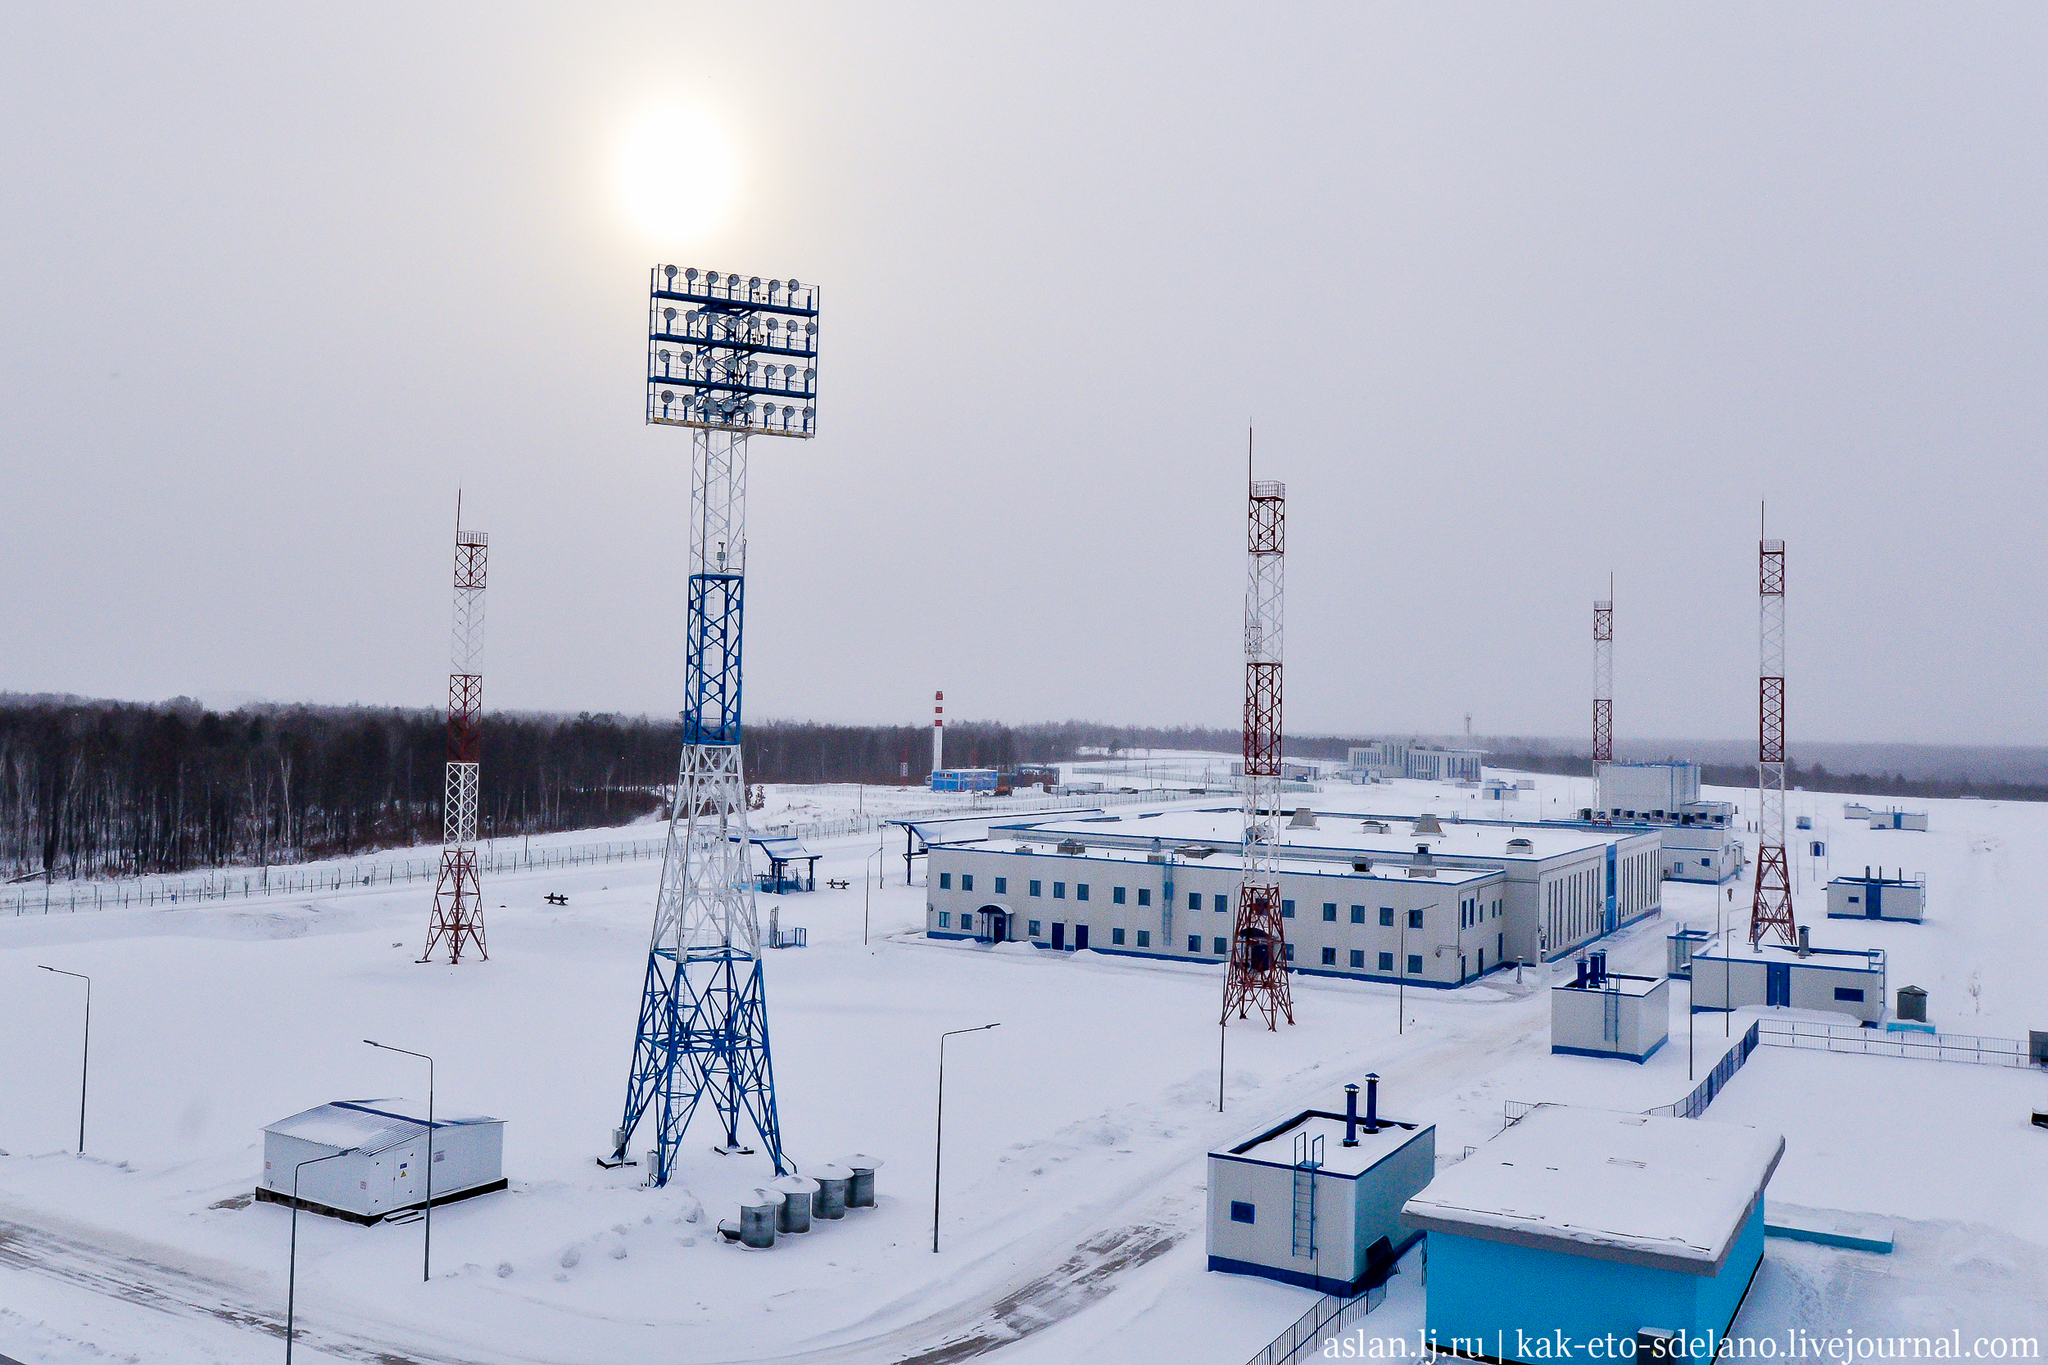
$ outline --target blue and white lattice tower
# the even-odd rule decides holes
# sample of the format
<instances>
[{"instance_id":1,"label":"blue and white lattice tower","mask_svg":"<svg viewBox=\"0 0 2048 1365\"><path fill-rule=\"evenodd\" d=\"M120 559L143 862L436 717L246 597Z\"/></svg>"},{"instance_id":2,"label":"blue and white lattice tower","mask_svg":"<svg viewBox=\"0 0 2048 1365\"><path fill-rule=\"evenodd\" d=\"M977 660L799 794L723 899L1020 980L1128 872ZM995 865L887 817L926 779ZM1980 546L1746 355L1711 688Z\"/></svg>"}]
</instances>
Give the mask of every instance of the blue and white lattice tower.
<instances>
[{"instance_id":1,"label":"blue and white lattice tower","mask_svg":"<svg viewBox=\"0 0 2048 1365\"><path fill-rule=\"evenodd\" d=\"M815 430L818 293L796 282L658 266L651 279L646 421L694 429L683 747L622 1122L614 1131L610 1163L623 1162L643 1117L654 1123L650 1184L665 1185L674 1171L678 1145L701 1104L715 1111L721 1151L743 1152L742 1115L781 1175L786 1170L776 1105L754 895L741 749L742 640L747 445L750 434L811 438Z\"/></svg>"}]
</instances>

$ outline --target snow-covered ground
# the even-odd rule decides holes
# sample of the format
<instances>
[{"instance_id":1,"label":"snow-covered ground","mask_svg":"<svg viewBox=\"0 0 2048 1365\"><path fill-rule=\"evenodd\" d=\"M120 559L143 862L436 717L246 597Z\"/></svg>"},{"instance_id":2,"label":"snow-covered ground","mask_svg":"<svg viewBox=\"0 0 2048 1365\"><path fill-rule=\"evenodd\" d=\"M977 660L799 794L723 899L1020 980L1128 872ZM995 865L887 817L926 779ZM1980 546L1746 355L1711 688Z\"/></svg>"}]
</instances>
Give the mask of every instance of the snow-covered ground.
<instances>
[{"instance_id":1,"label":"snow-covered ground","mask_svg":"<svg viewBox=\"0 0 2048 1365\"><path fill-rule=\"evenodd\" d=\"M1640 1110L1688 1091L1684 989L1674 989L1673 1043L1642 1066L1548 1053L1548 968L1450 993L1393 988L1300 977L1294 1028L1229 1030L1226 1112L1216 1113L1219 968L925 941L922 888L902 885L902 858L867 834L819 844L819 873L852 887L768 900L812 945L767 957L781 1119L790 1155L809 1166L860 1150L881 1156L880 1206L756 1254L721 1243L711 1228L768 1169L763 1158L714 1156L710 1131L693 1129L678 1181L660 1192L594 1164L621 1107L658 861L503 875L487 884L489 963L416 965L430 890L418 883L313 897L0 921L0 1353L24 1361L244 1361L280 1351L288 1214L251 1202L263 1124L330 1098L420 1094L418 1064L363 1046L366 1036L436 1054L441 1109L504 1117L510 1190L436 1211L433 1281L421 1283L419 1224L364 1228L302 1215L297 1309L305 1360L629 1362L956 1360L985 1352L1026 1363L1100 1358L1242 1362L1310 1305L1307 1292L1204 1270L1202 1156L1379 1071L1387 1111L1434 1122L1445 1161L1500 1129L1503 1101L1559 1100ZM2048 1134L2025 1122L2048 1088L2040 1073L1764 1049L1707 1116L1782 1130L1790 1143L1772 1198L1894 1220L1900 1249L1891 1259L1772 1241L1745 1328L1954 1324L2048 1335ZM1921 984L1943 1029L2010 1037L2048 1024L2040 973L2048 932L2018 874L2048 856L2048 806L1934 800L1927 834L1849 828L1838 797L1799 796L1832 863L1801 867L1801 912L1821 946L1886 948L1895 987ZM1324 787L1318 809L1555 816L1590 801L1590 783L1544 777L1516 803L1424 783ZM1821 920L1821 881L1867 862L1928 874L1927 925ZM1616 970L1662 970L1665 933L1746 907L1746 892L1666 883L1666 914L1609 942ZM763 825L946 804L903 788L770 788ZM942 1249L930 1249L937 1034L989 1021L1002 1027L948 1043ZM93 1047L85 1158L75 1156L81 983L37 970L40 963L93 975ZM1423 1308L1416 1275L1401 1275L1370 1330L1412 1337ZM1694 1071L1703 1075L1727 1045L1718 1015L1694 1019ZM1179 756L1175 782L1217 756Z\"/></svg>"}]
</instances>

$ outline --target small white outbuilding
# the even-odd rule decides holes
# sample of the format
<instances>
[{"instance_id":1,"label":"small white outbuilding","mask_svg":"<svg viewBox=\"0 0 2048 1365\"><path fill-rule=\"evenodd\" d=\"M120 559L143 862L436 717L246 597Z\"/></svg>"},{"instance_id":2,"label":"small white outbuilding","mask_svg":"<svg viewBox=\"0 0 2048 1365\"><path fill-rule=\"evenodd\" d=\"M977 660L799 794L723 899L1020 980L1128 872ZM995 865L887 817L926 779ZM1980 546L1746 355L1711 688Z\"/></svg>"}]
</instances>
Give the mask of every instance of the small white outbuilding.
<instances>
[{"instance_id":1,"label":"small white outbuilding","mask_svg":"<svg viewBox=\"0 0 2048 1365\"><path fill-rule=\"evenodd\" d=\"M278 1121L264 1129L264 1169L255 1195L259 1200L290 1205L293 1199L294 1171L298 1170L297 1199L301 1208L367 1224L427 1203L429 1130L423 1107L394 1099L337 1100ZM432 1125L432 1201L441 1204L503 1189L508 1184L502 1173L502 1119L480 1117L436 1117Z\"/></svg>"}]
</instances>

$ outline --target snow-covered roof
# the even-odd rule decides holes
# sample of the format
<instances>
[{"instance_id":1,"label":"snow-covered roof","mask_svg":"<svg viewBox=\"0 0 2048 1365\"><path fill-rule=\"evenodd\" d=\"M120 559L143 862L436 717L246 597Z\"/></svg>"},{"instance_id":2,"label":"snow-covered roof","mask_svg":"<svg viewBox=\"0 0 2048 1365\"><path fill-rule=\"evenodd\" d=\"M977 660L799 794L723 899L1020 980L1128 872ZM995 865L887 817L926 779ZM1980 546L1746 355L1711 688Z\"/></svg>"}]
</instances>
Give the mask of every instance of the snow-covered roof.
<instances>
[{"instance_id":1,"label":"snow-covered roof","mask_svg":"<svg viewBox=\"0 0 2048 1365\"><path fill-rule=\"evenodd\" d=\"M1358 1146L1349 1148L1342 1146L1346 1125L1343 1115L1324 1111L1306 1111L1290 1122L1225 1152L1213 1154L1290 1167L1294 1166L1296 1135L1306 1133L1312 1142L1317 1136L1323 1139L1320 1170L1330 1175L1358 1176L1429 1130L1424 1126L1382 1117L1377 1132L1366 1130L1362 1118L1356 1130Z\"/></svg>"},{"instance_id":2,"label":"snow-covered roof","mask_svg":"<svg viewBox=\"0 0 2048 1365\"><path fill-rule=\"evenodd\" d=\"M1662 977L1643 977L1609 972L1596 985L1582 986L1571 980L1552 986L1553 991L1563 991L1584 994L1599 994L1609 990L1624 996L1635 997L1646 997L1665 985L1667 980Z\"/></svg>"},{"instance_id":3,"label":"snow-covered roof","mask_svg":"<svg viewBox=\"0 0 2048 1365\"><path fill-rule=\"evenodd\" d=\"M338 1150L355 1148L372 1153L385 1151L427 1131L422 1107L397 1099L336 1100L266 1125L265 1133L289 1137ZM437 1129L502 1122L496 1119L480 1116L454 1118L437 1116L432 1126Z\"/></svg>"},{"instance_id":4,"label":"snow-covered roof","mask_svg":"<svg viewBox=\"0 0 2048 1365\"><path fill-rule=\"evenodd\" d=\"M1653 836L1636 829L1604 831L1551 824L1485 824L1438 819L1439 833L1414 833L1417 817L1370 817L1351 814L1318 813L1316 827L1281 828L1282 847L1302 855L1335 858L1358 854L1382 858L1413 857L1418 845L1428 845L1433 857L1482 857L1492 861L1534 861L1598 849L1615 842ZM1086 842L1111 837L1159 838L1170 848L1175 842L1210 841L1237 846L1243 836L1243 814L1234 808L1168 812L1164 814L1080 821L1067 818L1052 820L1024 819L992 827L991 835L998 838L1023 829L1031 838L1070 837ZM1510 847L1510 841L1525 842L1527 847ZM1385 824L1384 832L1368 825Z\"/></svg>"},{"instance_id":5,"label":"snow-covered roof","mask_svg":"<svg viewBox=\"0 0 2048 1365\"><path fill-rule=\"evenodd\" d=\"M1403 1207L1404 1223L1430 1230L1708 1276L1718 1273L1784 1153L1783 1137L1743 1126L1543 1103L1460 1163L1448 1167Z\"/></svg>"},{"instance_id":6,"label":"snow-covered roof","mask_svg":"<svg viewBox=\"0 0 2048 1365\"><path fill-rule=\"evenodd\" d=\"M755 835L751 841L773 859L783 861L807 859L817 856L810 853L797 838L786 836Z\"/></svg>"},{"instance_id":7,"label":"snow-covered roof","mask_svg":"<svg viewBox=\"0 0 2048 1365\"><path fill-rule=\"evenodd\" d=\"M1382 878L1392 881L1424 880L1433 885L1461 886L1500 876L1496 869L1433 864L1430 877L1410 879L1408 870L1411 865L1407 860L1375 859L1369 872L1358 873L1341 861L1282 856L1274 864L1277 871L1290 874L1329 876ZM1142 848L1085 845L1083 854L1062 854L1049 843L1027 851L1048 859L1069 858L1144 865L1151 855ZM1237 874L1242 867L1235 852L1203 860L1190 857L1170 845L1167 851L1175 853L1175 865L1179 870L1210 868ZM1016 851L1015 845L1005 842L963 851L975 852L1008 853Z\"/></svg>"}]
</instances>

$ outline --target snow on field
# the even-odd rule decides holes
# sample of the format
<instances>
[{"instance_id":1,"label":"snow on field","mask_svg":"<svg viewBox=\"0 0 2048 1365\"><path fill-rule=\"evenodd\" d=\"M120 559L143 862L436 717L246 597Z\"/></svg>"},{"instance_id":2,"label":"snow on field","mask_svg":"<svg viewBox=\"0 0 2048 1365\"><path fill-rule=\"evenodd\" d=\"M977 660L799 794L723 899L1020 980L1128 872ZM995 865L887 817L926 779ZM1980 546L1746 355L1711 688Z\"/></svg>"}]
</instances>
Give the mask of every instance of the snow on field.
<instances>
[{"instance_id":1,"label":"snow on field","mask_svg":"<svg viewBox=\"0 0 2048 1365\"><path fill-rule=\"evenodd\" d=\"M787 1150L806 1167L862 1150L882 1157L879 1206L757 1254L723 1244L711 1229L768 1170L764 1158L714 1156L708 1128L692 1129L677 1182L660 1192L594 1164L622 1103L657 861L503 875L487 883L489 963L418 966L427 887L0 922L0 1267L0 1352L24 1361L243 1360L275 1351L283 1317L287 1213L246 1199L260 1170L262 1124L331 1098L422 1094L423 1067L362 1045L366 1036L436 1054L441 1108L505 1118L508 1191L436 1211L433 1282L420 1283L420 1225L362 1227L301 1215L298 1305L304 1359L578 1362L958 1360L991 1348L1022 1363L1104 1357L1243 1361L1310 1305L1307 1292L1203 1269L1203 1156L1379 1071L1386 1111L1436 1123L1443 1160L1499 1131L1504 1101L1558 1100L1640 1110L1687 1091L1683 991L1674 993L1673 1042L1643 1066L1548 1053L1548 967L1451 993L1390 987L1298 978L1296 1028L1229 1030L1226 1112L1216 1113L1218 968L923 940L923 896L870 834L818 844L820 873L852 888L762 900L809 933L811 947L768 954L767 982ZM1818 1326L1867 1310L1892 1275L1928 1321L1997 1299L2012 1321L2040 1321L2048 1224L2037 1175L2048 1135L2012 1118L2045 1084L2035 1073L1768 1050L1752 1060L1709 1117L1782 1129L1792 1142L1773 1197L1902 1219L1893 1260L1777 1243L1746 1315ZM1932 801L1930 833L1846 830L1835 798L1803 798L1839 872L1869 860L1930 875L1927 926L1814 921L1817 943L1889 951L1893 985L1922 984L1943 1027L2008 1036L2047 1025L2037 969L2045 932L2012 873L2048 851L2048 807ZM1591 801L1587 782L1545 778L1505 808L1449 786L1325 787L1317 808L1529 815ZM1666 884L1667 914L1610 942L1615 970L1658 970L1674 919L1712 926L1718 889ZM932 795L898 789L772 788L761 820L803 820ZM936 1039L940 1031L990 1022L1001 1028L948 1043L942 1250L930 1250ZM80 983L37 970L39 963L93 974L93 1065L84 1159L75 1156ZM1419 1277L1407 1273L1372 1320L1375 1332L1411 1331L1421 1318ZM1718 1015L1694 1019L1698 1075L1726 1048Z\"/></svg>"}]
</instances>

